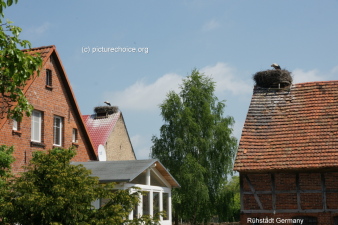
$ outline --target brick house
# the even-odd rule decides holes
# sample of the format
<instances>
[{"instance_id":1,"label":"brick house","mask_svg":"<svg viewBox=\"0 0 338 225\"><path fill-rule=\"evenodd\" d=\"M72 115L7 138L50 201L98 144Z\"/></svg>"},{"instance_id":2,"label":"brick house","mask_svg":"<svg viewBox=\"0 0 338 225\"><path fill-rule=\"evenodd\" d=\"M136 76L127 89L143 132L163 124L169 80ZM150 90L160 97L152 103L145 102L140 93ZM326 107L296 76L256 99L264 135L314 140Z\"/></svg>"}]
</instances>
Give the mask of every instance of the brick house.
<instances>
[{"instance_id":1,"label":"brick house","mask_svg":"<svg viewBox=\"0 0 338 225\"><path fill-rule=\"evenodd\" d=\"M12 168L14 173L24 172L23 166L28 165L34 151L43 151L57 147L67 148L72 146L76 148L78 154L71 160L74 165L82 164L93 171L93 176L98 176L101 182L118 182L117 189L125 189L135 185L149 194L145 197L141 196L141 203L134 209L128 218L135 218L142 215L152 215L159 210L164 210L168 213L161 218L161 224L171 224L171 189L180 186L158 160L137 160L132 146L122 114L116 107L98 107L105 111L82 117L67 76L55 46L47 46L25 50L29 53L40 53L43 62L39 77L36 72L29 81L23 91L27 99L35 107L31 117L23 117L21 122L9 119L5 116L0 118L0 145L14 146L14 153L15 161ZM101 162L100 146L107 150L107 162ZM5 105L0 100L0 106Z\"/></svg>"},{"instance_id":2,"label":"brick house","mask_svg":"<svg viewBox=\"0 0 338 225\"><path fill-rule=\"evenodd\" d=\"M27 164L32 157L32 152L42 150L52 149L54 147L62 147L67 148L73 145L77 150L77 154L73 160L85 162L89 160L94 160L98 159L82 119L81 114L74 95L67 76L55 46L45 46L47 47L34 48L28 51L28 53L39 52L44 61L38 77L36 72L32 78L27 83L24 92L29 102L35 107L31 117L24 117L21 122L10 120L5 117L0 120L0 145L13 145L15 149L14 156L16 160L13 165L13 172L23 172L22 166Z\"/></svg>"},{"instance_id":3,"label":"brick house","mask_svg":"<svg viewBox=\"0 0 338 225\"><path fill-rule=\"evenodd\" d=\"M100 162L101 161L136 160L136 157L133 148L124 120L122 113L116 106L100 106L95 108L95 114L82 116L92 141L96 153L99 157Z\"/></svg>"},{"instance_id":4,"label":"brick house","mask_svg":"<svg viewBox=\"0 0 338 225\"><path fill-rule=\"evenodd\" d=\"M325 82L313 82L296 84L281 88L263 88L255 85L251 102L243 130L235 163L234 170L239 172L240 176L241 210L241 224L301 224L297 219L303 219L303 224L338 224L338 137L338 81L329 81Z\"/></svg>"}]
</instances>

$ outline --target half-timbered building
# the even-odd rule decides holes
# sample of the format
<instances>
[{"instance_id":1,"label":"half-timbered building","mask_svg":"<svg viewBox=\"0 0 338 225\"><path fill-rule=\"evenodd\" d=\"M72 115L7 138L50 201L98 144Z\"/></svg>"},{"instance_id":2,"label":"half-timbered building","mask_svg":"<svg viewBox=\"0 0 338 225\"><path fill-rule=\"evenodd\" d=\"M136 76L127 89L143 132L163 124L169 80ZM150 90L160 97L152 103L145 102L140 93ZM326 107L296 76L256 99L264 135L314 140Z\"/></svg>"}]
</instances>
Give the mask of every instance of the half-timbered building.
<instances>
[{"instance_id":1,"label":"half-timbered building","mask_svg":"<svg viewBox=\"0 0 338 225\"><path fill-rule=\"evenodd\" d=\"M265 88L255 85L252 98L243 130L235 163L234 170L240 172L241 202L241 224L279 224L278 220L283 221L287 224L298 224L295 219L301 219L303 224L338 224L338 98L338 81L329 81L325 82L315 82L303 83L272 88ZM262 219L270 219L269 223L267 223Z\"/></svg>"}]
</instances>

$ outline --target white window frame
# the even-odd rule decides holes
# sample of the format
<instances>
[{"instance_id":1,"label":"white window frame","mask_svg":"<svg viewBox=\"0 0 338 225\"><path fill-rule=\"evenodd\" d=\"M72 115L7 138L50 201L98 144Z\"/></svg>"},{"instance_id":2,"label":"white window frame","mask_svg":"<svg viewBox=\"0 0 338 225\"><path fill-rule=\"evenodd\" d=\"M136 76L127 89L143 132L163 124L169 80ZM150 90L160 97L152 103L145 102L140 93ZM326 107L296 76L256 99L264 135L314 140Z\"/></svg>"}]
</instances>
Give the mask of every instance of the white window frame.
<instances>
[{"instance_id":1,"label":"white window frame","mask_svg":"<svg viewBox=\"0 0 338 225\"><path fill-rule=\"evenodd\" d=\"M18 131L19 129L19 122L17 120L13 119L13 125L12 130L14 131Z\"/></svg>"},{"instance_id":2,"label":"white window frame","mask_svg":"<svg viewBox=\"0 0 338 225\"><path fill-rule=\"evenodd\" d=\"M78 129L74 128L73 127L72 134L72 142L74 143L78 143Z\"/></svg>"},{"instance_id":3,"label":"white window frame","mask_svg":"<svg viewBox=\"0 0 338 225\"><path fill-rule=\"evenodd\" d=\"M54 116L53 125L53 145L56 146L62 146L63 136L63 118L59 116ZM59 139L59 143L55 143L57 142L57 136ZM58 132L57 133L57 128L60 131ZM59 121L59 122L57 125L56 122Z\"/></svg>"},{"instance_id":4,"label":"white window frame","mask_svg":"<svg viewBox=\"0 0 338 225\"><path fill-rule=\"evenodd\" d=\"M42 140L42 113L41 111L33 110L31 118L31 141L36 142L41 142ZM36 132L37 130L37 136L35 136Z\"/></svg>"},{"instance_id":5,"label":"white window frame","mask_svg":"<svg viewBox=\"0 0 338 225\"><path fill-rule=\"evenodd\" d=\"M141 189L141 191L144 191L149 192L149 210L150 216L155 216L153 215L154 211L153 200L154 196L154 192L159 193L159 211L163 211L163 195L164 193L168 194L167 205L168 210L166 219L163 218L163 216L160 216L160 224L163 225L171 225L172 223L172 217L171 215L172 211L171 206L172 208L171 200L172 202L171 191L171 186L156 169L152 168L148 168L146 171L146 185L138 184L127 183L123 185L124 188L128 188L137 187ZM161 179L163 183L167 185L167 187L156 186L152 186L151 183L151 175L150 171L153 171L157 177L158 176ZM138 205L138 212L139 216L143 216L143 199L141 195L140 201ZM129 215L129 219L132 220L133 218L133 210ZM117 186L114 187L118 188Z\"/></svg>"}]
</instances>

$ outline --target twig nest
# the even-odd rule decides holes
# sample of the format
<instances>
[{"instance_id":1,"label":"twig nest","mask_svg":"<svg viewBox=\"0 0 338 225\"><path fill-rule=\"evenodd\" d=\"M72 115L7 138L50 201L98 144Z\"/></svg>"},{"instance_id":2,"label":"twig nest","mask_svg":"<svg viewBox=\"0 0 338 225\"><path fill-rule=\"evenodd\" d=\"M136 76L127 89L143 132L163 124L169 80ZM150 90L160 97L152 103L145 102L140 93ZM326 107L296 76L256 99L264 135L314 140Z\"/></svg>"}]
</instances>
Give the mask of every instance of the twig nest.
<instances>
[{"instance_id":1,"label":"twig nest","mask_svg":"<svg viewBox=\"0 0 338 225\"><path fill-rule=\"evenodd\" d=\"M97 114L103 114L105 113L109 115L114 113L118 112L118 107L116 106L99 106L94 108L94 112Z\"/></svg>"},{"instance_id":2,"label":"twig nest","mask_svg":"<svg viewBox=\"0 0 338 225\"><path fill-rule=\"evenodd\" d=\"M291 74L292 73L287 70L283 69L279 70L270 70L260 71L255 74L254 74L253 78L257 86L264 88L280 87L281 88L286 87L291 85L293 80Z\"/></svg>"}]
</instances>

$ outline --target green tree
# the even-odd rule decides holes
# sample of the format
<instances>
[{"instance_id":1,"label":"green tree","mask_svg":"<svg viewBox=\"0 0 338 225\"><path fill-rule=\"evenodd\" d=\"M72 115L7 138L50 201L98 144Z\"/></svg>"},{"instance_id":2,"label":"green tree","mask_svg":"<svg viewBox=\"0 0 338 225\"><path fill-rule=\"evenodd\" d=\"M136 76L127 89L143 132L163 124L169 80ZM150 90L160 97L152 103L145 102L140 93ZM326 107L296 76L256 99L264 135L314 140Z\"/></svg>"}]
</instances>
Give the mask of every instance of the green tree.
<instances>
[{"instance_id":1,"label":"green tree","mask_svg":"<svg viewBox=\"0 0 338 225\"><path fill-rule=\"evenodd\" d=\"M89 176L90 172L81 166L74 166L69 164L70 160L75 156L75 151L71 149L65 150L56 148L47 153L43 152L35 152L30 164L25 172L13 182L11 187L12 191L7 197L6 204L2 206L5 212L5 217L2 222L18 223L23 225L34 224L48 225L52 222L62 224L76 224L81 221L88 221L89 214L88 213L91 207L91 202L95 200L98 183L97 178Z\"/></svg>"},{"instance_id":2,"label":"green tree","mask_svg":"<svg viewBox=\"0 0 338 225\"><path fill-rule=\"evenodd\" d=\"M179 217L194 224L198 222L207 222L217 211L214 204L217 200L221 186L226 179L227 174L231 173L233 161L236 151L237 140L232 135L232 126L234 122L233 117L223 117L225 105L223 101L219 101L214 94L215 84L212 79L200 73L195 69L184 81L179 94L172 91L168 93L167 97L161 105L161 112L164 122L160 129L160 138L153 136L152 141L153 143L151 156L158 159L166 166L181 185L181 188L173 190L173 205L176 222Z\"/></svg>"},{"instance_id":3,"label":"green tree","mask_svg":"<svg viewBox=\"0 0 338 225\"><path fill-rule=\"evenodd\" d=\"M0 110L0 118L3 118L6 114L8 118L13 118L20 121L24 114L28 116L31 114L33 107L27 100L23 92L23 88L25 87L27 81L33 76L34 72L38 71L42 64L42 60L39 55L29 54L25 51L20 50L19 48L25 48L23 49L31 48L31 45L29 41L20 39L19 35L22 30L20 27L15 26L9 21L4 22L4 16L3 9L13 4L13 0L3 1L5 0L0 0L0 101L1 105ZM14 0L16 4L18 0Z\"/></svg>"},{"instance_id":4,"label":"green tree","mask_svg":"<svg viewBox=\"0 0 338 225\"><path fill-rule=\"evenodd\" d=\"M39 151L34 153L29 165L21 176L14 179L10 184L10 191L4 195L4 201L0 202L0 207L2 212L0 224L45 225L74 225L78 224L87 225L102 225L121 224L123 223L132 225L141 224L156 224L157 221L149 217L145 217L131 221L126 220L129 214L139 200L138 196L140 192L138 189L112 191L114 184L100 184L97 177L90 176L91 172L81 165L74 165L70 164L70 160L75 156L76 152L72 149L55 148L46 152ZM92 202L98 199L107 199L106 204L102 207L98 209L93 209Z\"/></svg>"},{"instance_id":5,"label":"green tree","mask_svg":"<svg viewBox=\"0 0 338 225\"><path fill-rule=\"evenodd\" d=\"M8 194L10 190L9 187L10 178L12 177L11 170L11 163L14 162L14 158L12 155L13 151L13 147L8 147L4 145L1 145L0 148L0 218L2 218L2 211L1 207L5 202L4 196Z\"/></svg>"},{"instance_id":6,"label":"green tree","mask_svg":"<svg viewBox=\"0 0 338 225\"><path fill-rule=\"evenodd\" d=\"M224 183L224 184L221 188L220 194L216 204L217 206L217 213L219 221L220 222L235 222L240 220L240 189L239 176L233 176L231 180Z\"/></svg>"}]
</instances>

